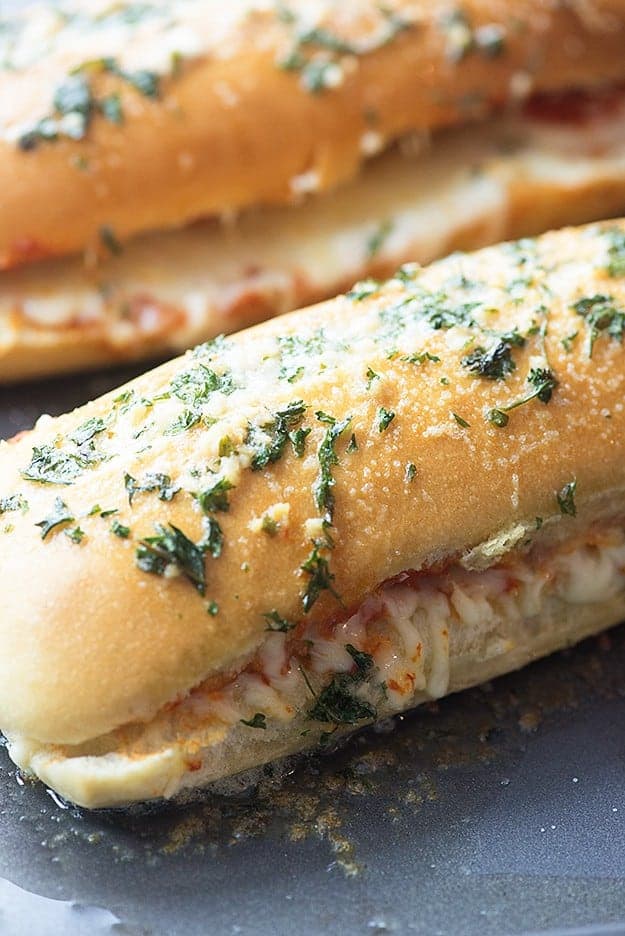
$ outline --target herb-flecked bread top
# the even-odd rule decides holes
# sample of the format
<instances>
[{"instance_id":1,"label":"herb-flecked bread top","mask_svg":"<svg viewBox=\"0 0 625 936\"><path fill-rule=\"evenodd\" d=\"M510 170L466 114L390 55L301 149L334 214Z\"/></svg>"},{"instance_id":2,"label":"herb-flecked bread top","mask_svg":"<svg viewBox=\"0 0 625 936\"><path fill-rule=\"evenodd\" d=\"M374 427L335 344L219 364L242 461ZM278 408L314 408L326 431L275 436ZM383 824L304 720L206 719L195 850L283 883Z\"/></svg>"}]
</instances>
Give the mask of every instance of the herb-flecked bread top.
<instances>
[{"instance_id":1,"label":"herb-flecked bread top","mask_svg":"<svg viewBox=\"0 0 625 936\"><path fill-rule=\"evenodd\" d=\"M37 5L0 21L0 267L9 267L48 256L83 251L114 256L128 237L142 231L176 226L203 215L228 214L251 204L288 202L353 176L361 162L400 135L481 117L495 107L538 90L591 86L624 79L625 69L622 53L625 10L622 0L594 0L581 4L518 0L513 9L503 0L429 1L406 0L338 2L334 0L214 0L109 4L100 0L61 0Z\"/></svg>"}]
</instances>

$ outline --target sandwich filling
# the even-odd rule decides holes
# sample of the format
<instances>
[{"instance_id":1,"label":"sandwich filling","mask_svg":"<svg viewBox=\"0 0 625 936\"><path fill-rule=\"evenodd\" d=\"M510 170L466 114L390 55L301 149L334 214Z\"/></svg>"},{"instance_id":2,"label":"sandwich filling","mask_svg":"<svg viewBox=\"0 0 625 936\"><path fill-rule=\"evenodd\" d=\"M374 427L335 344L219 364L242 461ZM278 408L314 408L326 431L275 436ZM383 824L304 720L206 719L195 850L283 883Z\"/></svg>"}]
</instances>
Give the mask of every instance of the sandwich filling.
<instances>
[{"instance_id":1,"label":"sandwich filling","mask_svg":"<svg viewBox=\"0 0 625 936\"><path fill-rule=\"evenodd\" d=\"M567 642L544 617L555 607L560 621L591 606L616 608L615 622L622 611L625 597L625 530L622 525L595 526L546 549L518 527L516 534L524 536L522 546L486 569L467 568L466 557L427 571L407 571L382 584L357 607L321 623L291 622L274 611L267 614L267 635L258 652L242 670L206 681L184 697L167 704L150 723L123 726L106 736L75 746L41 746L16 737L10 743L10 752L19 765L45 776L49 765L64 758L119 768L119 758L132 765L166 749L177 748L179 769L166 788L153 790L152 795L168 796L193 783L193 774L200 769L207 780L224 776L222 748L240 738L250 744L250 731L257 741L272 739L291 722L297 748L326 745L349 730L478 681L479 663L485 676L498 674L554 648Z\"/></svg>"}]
</instances>

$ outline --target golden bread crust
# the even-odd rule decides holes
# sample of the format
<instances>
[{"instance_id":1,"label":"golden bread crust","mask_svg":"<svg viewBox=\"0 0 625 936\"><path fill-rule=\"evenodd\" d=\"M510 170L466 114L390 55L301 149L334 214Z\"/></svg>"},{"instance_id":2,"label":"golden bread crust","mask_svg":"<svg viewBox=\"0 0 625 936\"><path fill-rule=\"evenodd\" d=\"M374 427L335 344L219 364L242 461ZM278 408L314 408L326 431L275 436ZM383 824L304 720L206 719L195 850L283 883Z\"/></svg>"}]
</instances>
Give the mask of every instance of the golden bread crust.
<instances>
[{"instance_id":1,"label":"golden bread crust","mask_svg":"<svg viewBox=\"0 0 625 936\"><path fill-rule=\"evenodd\" d=\"M173 65L150 71L150 20L128 27L100 49L94 24L85 26L88 60L71 16L39 60L2 71L0 177L4 205L0 217L0 267L6 268L50 256L88 250L106 255L112 244L144 231L178 226L195 218L227 213L258 203L286 203L308 191L323 191L353 176L372 148L372 133L378 147L408 132L426 130L482 116L510 99L538 90L591 86L621 80L625 74L622 52L625 12L621 0L601 0L573 5L526 0L515 4L513 22L509 4L498 0L467 0L461 13L447 0L419 3L397 0L384 6L364 0L347 15L341 4L293 3L291 18L243 0L221 30L215 27L216 7L206 6L203 20L190 22L202 42L190 52L171 51ZM68 76L86 85L87 104L54 96ZM136 75L147 71L158 79L156 86L136 81ZM144 51L137 69L131 55L135 46ZM70 127L58 123L72 105ZM189 5L181 3L180 21L184 27ZM67 49L62 40L69 29L73 44ZM75 10L88 13L91 5L76 3Z\"/></svg>"}]
</instances>

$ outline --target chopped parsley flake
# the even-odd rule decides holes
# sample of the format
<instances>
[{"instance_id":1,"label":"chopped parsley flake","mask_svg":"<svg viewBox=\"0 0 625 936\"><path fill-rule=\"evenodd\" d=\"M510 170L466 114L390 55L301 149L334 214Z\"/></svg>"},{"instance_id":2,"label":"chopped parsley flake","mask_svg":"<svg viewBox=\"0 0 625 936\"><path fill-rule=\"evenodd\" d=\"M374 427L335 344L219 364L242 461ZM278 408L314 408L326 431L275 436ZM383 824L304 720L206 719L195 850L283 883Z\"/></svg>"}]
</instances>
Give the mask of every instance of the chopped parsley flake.
<instances>
[{"instance_id":1,"label":"chopped parsley flake","mask_svg":"<svg viewBox=\"0 0 625 936\"><path fill-rule=\"evenodd\" d=\"M299 458L303 457L305 450L306 439L312 430L310 427L301 427L289 433L289 438L292 444L295 456Z\"/></svg>"},{"instance_id":2,"label":"chopped parsley flake","mask_svg":"<svg viewBox=\"0 0 625 936\"><path fill-rule=\"evenodd\" d=\"M471 54L477 54L487 58L495 58L501 55L505 50L506 33L504 27L495 23L489 23L473 28L466 12L462 8L457 7L443 17L441 23L447 42L446 54L449 60L457 64Z\"/></svg>"},{"instance_id":3,"label":"chopped parsley flake","mask_svg":"<svg viewBox=\"0 0 625 936\"><path fill-rule=\"evenodd\" d=\"M228 338L223 334L221 334L195 347L191 352L192 356L196 358L207 357L211 358L220 353L227 351L230 345Z\"/></svg>"},{"instance_id":4,"label":"chopped parsley flake","mask_svg":"<svg viewBox=\"0 0 625 936\"><path fill-rule=\"evenodd\" d=\"M393 224L389 219L380 224L367 240L366 249L368 259L373 259L377 256L384 246L393 229Z\"/></svg>"},{"instance_id":5,"label":"chopped parsley flake","mask_svg":"<svg viewBox=\"0 0 625 936\"><path fill-rule=\"evenodd\" d=\"M165 435L175 435L188 430L198 424L201 420L201 414L190 409L184 409L180 415L165 431Z\"/></svg>"},{"instance_id":6,"label":"chopped parsley flake","mask_svg":"<svg viewBox=\"0 0 625 936\"><path fill-rule=\"evenodd\" d=\"M319 421L328 425L328 428L319 447L318 456L320 467L320 473L313 486L313 494L317 508L324 513L324 517L327 523L332 523L335 504L335 500L332 489L336 483L331 469L337 464L339 460L335 450L335 443L351 422L351 416L339 422L334 418L318 410L315 415Z\"/></svg>"},{"instance_id":7,"label":"chopped parsley flake","mask_svg":"<svg viewBox=\"0 0 625 936\"><path fill-rule=\"evenodd\" d=\"M380 37L372 45L369 41L365 45L348 41L337 34L321 26L296 30L292 46L287 55L277 61L278 67L288 71L295 71L299 73L302 86L311 93L319 93L328 88L334 87L337 82L334 75L340 68L342 56L364 54L387 45L400 33L412 26L411 21L403 18L397 12L385 8L381 3L378 8L385 21ZM291 26L296 26L297 18L293 12L281 3L278 8L278 16L280 21Z\"/></svg>"},{"instance_id":8,"label":"chopped parsley flake","mask_svg":"<svg viewBox=\"0 0 625 936\"><path fill-rule=\"evenodd\" d=\"M421 268L419 264L414 262L410 263L406 263L400 266L392 278L404 284L413 283L417 276Z\"/></svg>"},{"instance_id":9,"label":"chopped parsley flake","mask_svg":"<svg viewBox=\"0 0 625 936\"><path fill-rule=\"evenodd\" d=\"M0 499L0 515L1 515L7 512L18 511L25 512L29 509L27 501L19 494L1 498Z\"/></svg>"},{"instance_id":10,"label":"chopped parsley flake","mask_svg":"<svg viewBox=\"0 0 625 936\"><path fill-rule=\"evenodd\" d=\"M449 60L455 63L465 58L473 50L473 36L469 21L465 12L459 8L453 10L442 18L441 24L446 37L446 54Z\"/></svg>"},{"instance_id":11,"label":"chopped parsley flake","mask_svg":"<svg viewBox=\"0 0 625 936\"><path fill-rule=\"evenodd\" d=\"M358 650L352 644L346 644L345 648L356 664L358 676L366 677L373 668L374 662L372 655L363 651Z\"/></svg>"},{"instance_id":12,"label":"chopped parsley flake","mask_svg":"<svg viewBox=\"0 0 625 936\"><path fill-rule=\"evenodd\" d=\"M280 374L281 379L293 372L293 366L299 365L302 357L308 357L322 354L327 342L324 330L320 328L307 336L294 334L278 336L277 341L282 367Z\"/></svg>"},{"instance_id":13,"label":"chopped parsley flake","mask_svg":"<svg viewBox=\"0 0 625 936\"><path fill-rule=\"evenodd\" d=\"M160 90L160 79L157 73L147 70L127 71L121 68L114 58L106 57L88 62L77 68L56 87L52 97L51 112L28 128L18 139L18 146L25 151L33 150L41 143L52 142L62 138L81 140L85 138L94 116L99 112L109 121L119 125L124 121L119 95L115 93L97 99L91 85L91 74L98 71L115 75L146 97L158 98Z\"/></svg>"},{"instance_id":14,"label":"chopped parsley flake","mask_svg":"<svg viewBox=\"0 0 625 936\"><path fill-rule=\"evenodd\" d=\"M195 495L198 502L204 513L219 512L228 512L230 508L228 493L235 486L226 478L222 478L206 490Z\"/></svg>"},{"instance_id":15,"label":"chopped parsley flake","mask_svg":"<svg viewBox=\"0 0 625 936\"><path fill-rule=\"evenodd\" d=\"M371 367L368 367L366 374L367 382L366 389L370 390L373 382L380 379L380 375L374 371Z\"/></svg>"},{"instance_id":16,"label":"chopped parsley flake","mask_svg":"<svg viewBox=\"0 0 625 936\"><path fill-rule=\"evenodd\" d=\"M576 338L578 337L579 332L575 331L561 340L561 343L564 349L568 353L570 353Z\"/></svg>"},{"instance_id":17,"label":"chopped parsley flake","mask_svg":"<svg viewBox=\"0 0 625 936\"><path fill-rule=\"evenodd\" d=\"M374 719L377 715L377 710L368 702L355 695L355 690L368 679L374 667L374 661L370 654L358 650L349 643L345 648L354 661L356 667L354 672L337 674L327 686L320 692L308 714L311 719L325 723L344 724L352 725L364 719Z\"/></svg>"},{"instance_id":18,"label":"chopped parsley flake","mask_svg":"<svg viewBox=\"0 0 625 936\"><path fill-rule=\"evenodd\" d=\"M55 89L52 100L52 113L39 120L22 134L17 141L20 149L27 151L35 149L40 143L54 141L61 137L77 140L83 139L87 132L93 111L94 101L89 84L84 76L76 74L68 77Z\"/></svg>"},{"instance_id":19,"label":"chopped parsley flake","mask_svg":"<svg viewBox=\"0 0 625 936\"><path fill-rule=\"evenodd\" d=\"M110 225L101 225L99 229L99 237L102 244L112 256L120 256L123 252L123 248L121 243L118 239L112 226Z\"/></svg>"},{"instance_id":20,"label":"chopped parsley flake","mask_svg":"<svg viewBox=\"0 0 625 936\"><path fill-rule=\"evenodd\" d=\"M64 530L65 535L75 544L80 544L85 536L85 532L78 526L70 530L68 529Z\"/></svg>"},{"instance_id":21,"label":"chopped parsley flake","mask_svg":"<svg viewBox=\"0 0 625 936\"><path fill-rule=\"evenodd\" d=\"M506 405L489 410L486 416L487 420L497 427L505 427L509 421L508 413L534 399L538 399L545 404L549 403L558 384L558 380L549 368L532 368L527 377L527 381L533 388L532 392Z\"/></svg>"},{"instance_id":22,"label":"chopped parsley flake","mask_svg":"<svg viewBox=\"0 0 625 936\"><path fill-rule=\"evenodd\" d=\"M587 347L588 357L592 357L594 345L599 336L603 332L614 339L622 342L625 334L625 311L617 306L614 297L598 294L591 297L585 297L574 303L573 309L586 320L589 330Z\"/></svg>"},{"instance_id":23,"label":"chopped parsley flake","mask_svg":"<svg viewBox=\"0 0 625 936\"><path fill-rule=\"evenodd\" d=\"M127 472L124 477L124 485L128 495L129 504L132 505L133 498L137 493L157 492L160 501L170 502L181 489L179 486L173 485L170 475L159 473L148 473L139 481Z\"/></svg>"},{"instance_id":24,"label":"chopped parsley flake","mask_svg":"<svg viewBox=\"0 0 625 936\"><path fill-rule=\"evenodd\" d=\"M455 421L463 428L470 428L470 423L462 417L456 413L452 411L452 416Z\"/></svg>"},{"instance_id":25,"label":"chopped parsley flake","mask_svg":"<svg viewBox=\"0 0 625 936\"><path fill-rule=\"evenodd\" d=\"M267 727L265 714L258 712L249 720L241 719L240 720L241 723L251 728L266 729Z\"/></svg>"},{"instance_id":26,"label":"chopped parsley flake","mask_svg":"<svg viewBox=\"0 0 625 936\"><path fill-rule=\"evenodd\" d=\"M205 594L206 583L205 564L204 558L206 549L203 541L197 545L177 527L169 523L167 528L160 523L156 525L157 534L143 539L135 552L137 565L144 572L162 576L170 565L178 568L195 587L201 595Z\"/></svg>"},{"instance_id":27,"label":"chopped parsley flake","mask_svg":"<svg viewBox=\"0 0 625 936\"><path fill-rule=\"evenodd\" d=\"M577 512L575 501L575 497L577 481L573 480L565 485L556 495L557 501L561 514L575 517Z\"/></svg>"},{"instance_id":28,"label":"chopped parsley flake","mask_svg":"<svg viewBox=\"0 0 625 936\"><path fill-rule=\"evenodd\" d=\"M328 30L320 27L307 29L298 36L298 45L312 45L321 47L330 51L346 54L354 54L355 50L354 46Z\"/></svg>"},{"instance_id":29,"label":"chopped parsley flake","mask_svg":"<svg viewBox=\"0 0 625 936\"><path fill-rule=\"evenodd\" d=\"M505 32L503 28L496 24L486 24L479 27L474 30L474 43L477 51L487 58L495 58L502 54L505 49Z\"/></svg>"},{"instance_id":30,"label":"chopped parsley flake","mask_svg":"<svg viewBox=\"0 0 625 936\"><path fill-rule=\"evenodd\" d=\"M56 111L60 114L66 115L71 114L78 114L88 121L93 104L93 100L90 89L85 76L77 74L69 77L60 85L56 89L53 96L53 104Z\"/></svg>"},{"instance_id":31,"label":"chopped parsley flake","mask_svg":"<svg viewBox=\"0 0 625 936\"><path fill-rule=\"evenodd\" d=\"M92 417L84 423L69 437L76 445L81 446L92 439L95 435L105 430L107 426L106 422L102 419L97 417Z\"/></svg>"},{"instance_id":32,"label":"chopped parsley flake","mask_svg":"<svg viewBox=\"0 0 625 936\"><path fill-rule=\"evenodd\" d=\"M122 69L114 58L104 58L99 61L100 68L104 71L117 76L124 80L142 95L151 98L158 98L160 91L160 78L155 72L143 69L132 72Z\"/></svg>"},{"instance_id":33,"label":"chopped parsley flake","mask_svg":"<svg viewBox=\"0 0 625 936\"><path fill-rule=\"evenodd\" d=\"M273 419L259 426L249 425L245 443L252 448L254 452L251 461L251 470L262 470L269 464L278 461L283 453L291 431L298 427L302 420L307 408L303 401L299 400L291 403L285 410L277 412Z\"/></svg>"},{"instance_id":34,"label":"chopped parsley flake","mask_svg":"<svg viewBox=\"0 0 625 936\"><path fill-rule=\"evenodd\" d=\"M346 293L346 298L357 302L365 299L379 291L381 285L379 281L370 279L356 283L351 290Z\"/></svg>"},{"instance_id":35,"label":"chopped parsley flake","mask_svg":"<svg viewBox=\"0 0 625 936\"><path fill-rule=\"evenodd\" d=\"M493 408L487 412L487 420L494 425L500 428L506 427L509 421L509 415L501 409Z\"/></svg>"},{"instance_id":36,"label":"chopped parsley flake","mask_svg":"<svg viewBox=\"0 0 625 936\"><path fill-rule=\"evenodd\" d=\"M300 365L294 370L287 374L285 373L281 373L280 377L286 377L288 383L293 383L300 379L303 375L305 371L304 365Z\"/></svg>"},{"instance_id":37,"label":"chopped parsley flake","mask_svg":"<svg viewBox=\"0 0 625 936\"><path fill-rule=\"evenodd\" d=\"M31 462L21 473L22 477L35 482L62 485L70 485L81 473L88 463L80 454L67 452L47 444L40 447L33 447Z\"/></svg>"},{"instance_id":38,"label":"chopped parsley flake","mask_svg":"<svg viewBox=\"0 0 625 936\"><path fill-rule=\"evenodd\" d=\"M440 363L440 357L426 351L424 352L414 353L410 355L401 356L401 361L421 365L427 361L435 363Z\"/></svg>"},{"instance_id":39,"label":"chopped parsley flake","mask_svg":"<svg viewBox=\"0 0 625 936\"><path fill-rule=\"evenodd\" d=\"M380 407L378 411L378 431L381 433L386 430L394 419L396 414L392 411L387 409L384 407Z\"/></svg>"},{"instance_id":40,"label":"chopped parsley flake","mask_svg":"<svg viewBox=\"0 0 625 936\"><path fill-rule=\"evenodd\" d=\"M205 518L204 525L205 532L200 545L204 552L208 551L215 558L219 558L222 552L224 537L220 524L213 517Z\"/></svg>"},{"instance_id":41,"label":"chopped parsley flake","mask_svg":"<svg viewBox=\"0 0 625 936\"><path fill-rule=\"evenodd\" d=\"M54 501L53 511L49 516L34 524L41 529L41 539L45 540L48 535L55 529L61 525L71 522L75 519L72 513L65 502L61 498L57 496Z\"/></svg>"},{"instance_id":42,"label":"chopped parsley flake","mask_svg":"<svg viewBox=\"0 0 625 936\"><path fill-rule=\"evenodd\" d=\"M609 232L611 244L608 250L608 258L607 271L609 276L614 278L625 276L625 233L617 228Z\"/></svg>"},{"instance_id":43,"label":"chopped parsley flake","mask_svg":"<svg viewBox=\"0 0 625 936\"><path fill-rule=\"evenodd\" d=\"M412 462L406 463L404 479L408 483L413 481L416 475L417 471L416 465Z\"/></svg>"},{"instance_id":44,"label":"chopped parsley flake","mask_svg":"<svg viewBox=\"0 0 625 936\"><path fill-rule=\"evenodd\" d=\"M175 376L170 383L169 392L179 399L186 405L195 409L205 403L213 393L218 392L228 395L234 392L236 386L230 372L218 374L204 363L200 363L193 367Z\"/></svg>"},{"instance_id":45,"label":"chopped parsley flake","mask_svg":"<svg viewBox=\"0 0 625 936\"><path fill-rule=\"evenodd\" d=\"M500 334L499 337L501 341L513 347L517 347L521 348L524 347L527 341L526 337L521 334L516 326L512 330Z\"/></svg>"},{"instance_id":46,"label":"chopped parsley flake","mask_svg":"<svg viewBox=\"0 0 625 936\"><path fill-rule=\"evenodd\" d=\"M111 528L112 533L120 538L125 539L129 537L130 533L130 527L121 523L116 519L112 521Z\"/></svg>"},{"instance_id":47,"label":"chopped parsley flake","mask_svg":"<svg viewBox=\"0 0 625 936\"><path fill-rule=\"evenodd\" d=\"M381 339L394 339L413 322L425 321L433 330L447 330L457 327L473 328L477 325L471 313L482 303L475 301L465 302L455 306L450 305L448 296L443 292L427 292L416 282L407 295L394 303L381 309L379 313L380 322L382 326Z\"/></svg>"},{"instance_id":48,"label":"chopped parsley flake","mask_svg":"<svg viewBox=\"0 0 625 936\"><path fill-rule=\"evenodd\" d=\"M141 94L146 97L155 98L159 97L160 87L160 78L155 72L147 70L139 70L132 72L125 72L118 70L118 74L124 78L130 84Z\"/></svg>"},{"instance_id":49,"label":"chopped parsley flake","mask_svg":"<svg viewBox=\"0 0 625 936\"><path fill-rule=\"evenodd\" d=\"M236 453L235 446L230 436L225 436L220 439L218 450L218 454L220 458L228 457Z\"/></svg>"},{"instance_id":50,"label":"chopped parsley flake","mask_svg":"<svg viewBox=\"0 0 625 936\"><path fill-rule=\"evenodd\" d=\"M544 368L532 368L527 378L527 382L534 388L536 392L532 395L545 404L549 403L558 384L557 380L550 369Z\"/></svg>"},{"instance_id":51,"label":"chopped parsley flake","mask_svg":"<svg viewBox=\"0 0 625 936\"><path fill-rule=\"evenodd\" d=\"M317 59L308 62L302 65L296 64L295 67L300 68L302 85L308 91L314 94L319 93L327 88L333 87L342 73L340 65L334 62L321 59ZM296 62L298 60L294 59L292 61Z\"/></svg>"},{"instance_id":52,"label":"chopped parsley flake","mask_svg":"<svg viewBox=\"0 0 625 936\"><path fill-rule=\"evenodd\" d=\"M103 116L110 122L117 125L121 125L124 121L123 112L119 93L115 93L102 98L98 103L99 108Z\"/></svg>"},{"instance_id":53,"label":"chopped parsley flake","mask_svg":"<svg viewBox=\"0 0 625 936\"><path fill-rule=\"evenodd\" d=\"M516 366L511 354L511 345L505 341L501 341L488 349L478 347L461 359L462 365L471 373L476 376L491 380L505 380L508 375L514 371Z\"/></svg>"},{"instance_id":54,"label":"chopped parsley flake","mask_svg":"<svg viewBox=\"0 0 625 936\"><path fill-rule=\"evenodd\" d=\"M282 632L285 633L295 628L296 624L284 618L275 609L270 612L264 613L263 616L267 622L266 631Z\"/></svg>"},{"instance_id":55,"label":"chopped parsley flake","mask_svg":"<svg viewBox=\"0 0 625 936\"><path fill-rule=\"evenodd\" d=\"M304 612L308 613L313 607L322 591L327 590L340 602L340 597L332 585L335 576L330 572L328 561L319 553L320 545L316 542L310 555L300 568L309 576L309 581L302 597Z\"/></svg>"}]
</instances>

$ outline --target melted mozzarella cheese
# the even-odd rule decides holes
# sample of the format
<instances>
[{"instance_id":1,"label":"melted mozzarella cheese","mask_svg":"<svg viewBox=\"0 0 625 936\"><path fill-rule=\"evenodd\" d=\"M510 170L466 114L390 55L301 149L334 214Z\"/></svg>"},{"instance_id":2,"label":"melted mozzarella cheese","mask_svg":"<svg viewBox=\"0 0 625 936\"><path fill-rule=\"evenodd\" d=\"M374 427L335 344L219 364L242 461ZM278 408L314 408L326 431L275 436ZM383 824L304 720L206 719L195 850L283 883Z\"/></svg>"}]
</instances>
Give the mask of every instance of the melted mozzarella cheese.
<instances>
[{"instance_id":1,"label":"melted mozzarella cheese","mask_svg":"<svg viewBox=\"0 0 625 936\"><path fill-rule=\"evenodd\" d=\"M522 626L534 620L540 628L540 611L554 597L569 605L594 604L611 599L625 589L625 532L621 528L609 531L599 544L585 543L572 550L557 550L535 567L529 558L517 560L514 564L472 572L455 565L441 575L408 574L403 581L387 584L364 602L355 614L332 628L310 626L294 640L289 633L271 632L251 666L217 690L200 688L162 717L189 725L188 717L209 723L217 721L230 728L260 713L279 722L289 721L313 707L314 697L339 674L354 673L354 659L347 647L369 654L372 660L371 674L353 689L353 694L375 706L381 715L400 711L418 699L443 697L449 690L450 658L475 655L485 660L513 651Z\"/></svg>"},{"instance_id":2,"label":"melted mozzarella cheese","mask_svg":"<svg viewBox=\"0 0 625 936\"><path fill-rule=\"evenodd\" d=\"M43 746L24 737L9 738L9 752L14 761L77 801L94 806L172 795L193 783L198 769L209 779L223 776L229 747L243 743L250 749L286 735L294 740L285 752L312 745L333 728L332 723L315 721L314 706L336 679L357 701L370 706L379 720L459 687L458 670L466 659L469 676L460 678L460 685L474 684L480 672L503 673L547 649L566 644L566 631L555 641L540 620L550 602L560 600L559 613L566 613L566 606L604 607L607 599L625 595L625 531L620 526L537 558L529 554L513 563L471 572L455 564L439 575L407 573L384 585L346 620L330 628L310 625L300 634L270 632L252 664L218 688L204 685L165 709L147 725L130 725L76 747ZM362 679L354 678L358 650L369 663ZM451 665L456 673L450 685Z\"/></svg>"}]
</instances>

